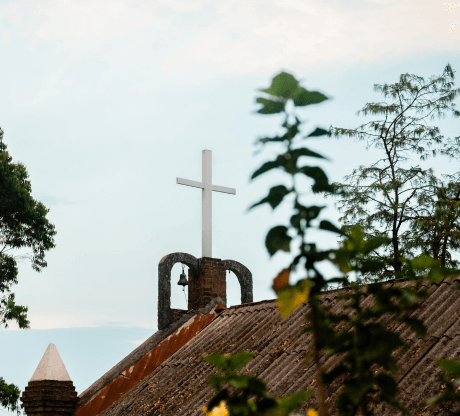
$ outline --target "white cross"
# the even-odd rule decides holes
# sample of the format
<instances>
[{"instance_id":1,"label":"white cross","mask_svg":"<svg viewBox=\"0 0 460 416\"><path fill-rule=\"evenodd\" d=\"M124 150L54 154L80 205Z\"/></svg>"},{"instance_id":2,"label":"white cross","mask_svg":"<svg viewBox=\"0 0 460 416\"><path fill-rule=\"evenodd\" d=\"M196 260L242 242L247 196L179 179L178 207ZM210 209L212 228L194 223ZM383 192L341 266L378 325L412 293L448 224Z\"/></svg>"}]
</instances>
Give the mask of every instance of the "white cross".
<instances>
[{"instance_id":1,"label":"white cross","mask_svg":"<svg viewBox=\"0 0 460 416\"><path fill-rule=\"evenodd\" d=\"M179 178L177 178L177 183L202 189L202 257L212 257L212 191L223 192L223 193L236 194L236 190L233 188L229 188L220 186L212 185L212 152L209 150L202 150L202 182L195 181Z\"/></svg>"}]
</instances>

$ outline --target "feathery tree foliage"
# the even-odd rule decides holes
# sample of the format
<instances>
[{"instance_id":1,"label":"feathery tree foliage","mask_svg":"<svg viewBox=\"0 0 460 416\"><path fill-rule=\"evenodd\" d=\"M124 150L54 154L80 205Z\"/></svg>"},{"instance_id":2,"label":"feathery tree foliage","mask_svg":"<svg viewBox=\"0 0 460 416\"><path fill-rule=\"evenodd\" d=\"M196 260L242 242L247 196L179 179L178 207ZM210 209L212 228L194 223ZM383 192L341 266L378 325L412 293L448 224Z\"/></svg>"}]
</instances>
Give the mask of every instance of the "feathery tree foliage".
<instances>
[{"instance_id":1,"label":"feathery tree foliage","mask_svg":"<svg viewBox=\"0 0 460 416\"><path fill-rule=\"evenodd\" d=\"M28 260L34 270L40 272L47 264L45 260L45 252L54 247L54 237L56 233L54 225L50 223L46 217L49 210L40 202L36 201L31 194L31 186L25 166L20 163L13 163L6 146L3 142L3 131L0 127L0 296L0 324L7 328L9 321L15 320L21 329L28 329L30 323L27 319L27 307L16 305L14 293L11 293L11 286L18 283L17 279L18 271L17 260ZM12 384L8 384L0 376L0 404L10 410L19 412L18 402L20 390ZM23 249L32 249L24 254Z\"/></svg>"},{"instance_id":2,"label":"feathery tree foliage","mask_svg":"<svg viewBox=\"0 0 460 416\"><path fill-rule=\"evenodd\" d=\"M333 187L345 190L337 205L343 215L340 220L344 222L346 231L355 225L360 225L366 233L366 238L389 235L389 243L372 252L369 257L385 261L386 267L378 273L373 272L365 275L369 281L394 278L402 269L401 257L412 257L424 253L441 260L442 265L459 266L452 256L452 251L459 247L460 237L458 226L460 181L458 176L451 176L447 182L443 182L436 177L432 169L423 169L415 162L418 158L424 160L439 153L455 158L460 150L459 139L445 139L437 126L427 126L426 118L433 120L435 115L443 118L448 111L456 118L460 115L453 102L460 89L453 89L454 72L448 63L441 76L433 77L426 81L423 77L407 74L401 75L398 83L387 85L374 85L374 90L382 93L385 98L392 98L391 102L369 103L356 114L373 115L382 115L381 119L366 123L355 129L331 127L332 135L355 137L359 140L367 141L367 148L373 147L381 151L381 158L366 166L361 165L345 178L345 183L336 183Z\"/></svg>"},{"instance_id":3,"label":"feathery tree foliage","mask_svg":"<svg viewBox=\"0 0 460 416\"><path fill-rule=\"evenodd\" d=\"M460 249L460 174L454 175L446 175L449 181L443 182L438 180L434 182L433 187L425 192L420 194L417 199L418 206L414 207L414 211L418 214L410 221L409 230L401 235L401 244L409 252L413 253L419 251L441 261L441 264L459 269L460 263L452 254L458 253Z\"/></svg>"}]
</instances>

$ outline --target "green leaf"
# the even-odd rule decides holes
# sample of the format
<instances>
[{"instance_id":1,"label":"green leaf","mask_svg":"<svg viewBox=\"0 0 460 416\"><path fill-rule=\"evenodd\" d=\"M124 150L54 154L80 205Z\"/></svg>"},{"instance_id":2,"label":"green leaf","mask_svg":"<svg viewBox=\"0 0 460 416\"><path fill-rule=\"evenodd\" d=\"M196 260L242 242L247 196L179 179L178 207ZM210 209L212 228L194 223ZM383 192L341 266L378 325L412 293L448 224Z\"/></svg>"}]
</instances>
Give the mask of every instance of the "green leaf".
<instances>
[{"instance_id":1,"label":"green leaf","mask_svg":"<svg viewBox=\"0 0 460 416\"><path fill-rule=\"evenodd\" d=\"M421 338L425 339L427 334L427 330L424 324L420 320L416 318L406 317L404 321L406 325L407 325L416 333L419 338Z\"/></svg>"},{"instance_id":2,"label":"green leaf","mask_svg":"<svg viewBox=\"0 0 460 416\"><path fill-rule=\"evenodd\" d=\"M287 138L286 135L281 136L267 137L260 138L256 140L256 143L278 142L283 142L288 139Z\"/></svg>"},{"instance_id":3,"label":"green leaf","mask_svg":"<svg viewBox=\"0 0 460 416\"><path fill-rule=\"evenodd\" d=\"M297 208L298 214L303 219L305 219L308 227L310 226L310 222L315 219L317 218L321 211L326 206L304 206L297 202L296 201L295 208L296 210ZM292 223L292 217L291 220L291 224L294 226Z\"/></svg>"},{"instance_id":4,"label":"green leaf","mask_svg":"<svg viewBox=\"0 0 460 416\"><path fill-rule=\"evenodd\" d=\"M213 355L208 355L203 357L205 361L217 368L223 370L227 368L227 357L226 357L222 354L211 354Z\"/></svg>"},{"instance_id":5,"label":"green leaf","mask_svg":"<svg viewBox=\"0 0 460 416\"><path fill-rule=\"evenodd\" d=\"M288 230L286 226L276 226L270 230L267 234L265 244L270 256L273 256L278 250L282 250L288 252L290 251L290 242L292 238L286 234Z\"/></svg>"},{"instance_id":6,"label":"green leaf","mask_svg":"<svg viewBox=\"0 0 460 416\"><path fill-rule=\"evenodd\" d=\"M290 223L295 229L300 230L301 225L301 221L302 217L298 214L293 214L290 219Z\"/></svg>"},{"instance_id":7,"label":"green leaf","mask_svg":"<svg viewBox=\"0 0 460 416\"><path fill-rule=\"evenodd\" d=\"M380 236L376 236L376 237L369 238L365 243L363 248L362 249L362 253L367 254L375 250L383 245L385 245L391 242L391 241L392 240L387 237Z\"/></svg>"},{"instance_id":8,"label":"green leaf","mask_svg":"<svg viewBox=\"0 0 460 416\"><path fill-rule=\"evenodd\" d=\"M260 168L255 171L251 177L251 179L253 179L262 174L272 169L276 168L280 166L280 161L278 160L280 158L276 158L278 159L276 161L267 162L263 164Z\"/></svg>"},{"instance_id":9,"label":"green leaf","mask_svg":"<svg viewBox=\"0 0 460 416\"><path fill-rule=\"evenodd\" d=\"M224 371L233 371L245 365L245 364L256 356L255 354L247 352L241 352L226 356L223 354L214 354L208 355L203 357L205 361L217 368ZM215 382L219 379L220 376L217 376Z\"/></svg>"},{"instance_id":10,"label":"green leaf","mask_svg":"<svg viewBox=\"0 0 460 416\"><path fill-rule=\"evenodd\" d=\"M384 268L385 264L384 262L376 260L365 260L362 265L361 270L360 268L361 273L374 273Z\"/></svg>"},{"instance_id":11,"label":"green leaf","mask_svg":"<svg viewBox=\"0 0 460 416\"><path fill-rule=\"evenodd\" d=\"M265 203L269 203L273 210L274 209L282 202L282 201L285 196L289 194L292 190L288 190L284 185L280 185L271 188L268 196L264 198L260 201L252 205L249 209L251 209L257 206Z\"/></svg>"},{"instance_id":12,"label":"green leaf","mask_svg":"<svg viewBox=\"0 0 460 416\"><path fill-rule=\"evenodd\" d=\"M274 77L271 84L270 88L260 90L273 96L288 98L292 98L292 94L297 91L298 87L298 82L295 77L288 73L282 72Z\"/></svg>"},{"instance_id":13,"label":"green leaf","mask_svg":"<svg viewBox=\"0 0 460 416\"><path fill-rule=\"evenodd\" d=\"M261 104L264 106L257 111L257 112L261 114L271 114L283 112L285 107L285 103L281 101L274 101L260 97L256 99L256 102Z\"/></svg>"},{"instance_id":14,"label":"green leaf","mask_svg":"<svg viewBox=\"0 0 460 416\"><path fill-rule=\"evenodd\" d=\"M313 132L306 136L307 137L313 137L317 136L326 135L331 136L331 132L327 130L320 128L316 128Z\"/></svg>"},{"instance_id":15,"label":"green leaf","mask_svg":"<svg viewBox=\"0 0 460 416\"><path fill-rule=\"evenodd\" d=\"M443 370L449 373L458 377L460 377L460 364L458 361L454 360L439 360L435 361L435 364Z\"/></svg>"},{"instance_id":16,"label":"green leaf","mask_svg":"<svg viewBox=\"0 0 460 416\"><path fill-rule=\"evenodd\" d=\"M423 270L428 268L432 266L436 261L429 256L423 254L416 257L410 261L410 262L412 266L415 270Z\"/></svg>"},{"instance_id":17,"label":"green leaf","mask_svg":"<svg viewBox=\"0 0 460 416\"><path fill-rule=\"evenodd\" d=\"M267 390L267 388L264 382L260 379L254 377L250 377L248 380L247 385L248 387L251 391L251 393L262 397L266 394Z\"/></svg>"},{"instance_id":18,"label":"green leaf","mask_svg":"<svg viewBox=\"0 0 460 416\"><path fill-rule=\"evenodd\" d=\"M384 394L389 397L393 397L396 395L397 391L397 384L393 377L392 378L389 374L381 373L376 376L376 383Z\"/></svg>"},{"instance_id":19,"label":"green leaf","mask_svg":"<svg viewBox=\"0 0 460 416\"><path fill-rule=\"evenodd\" d=\"M323 156L317 153L306 148L301 148L293 150L289 151L290 156L296 159L296 160L301 156L306 156L325 159L328 159Z\"/></svg>"},{"instance_id":20,"label":"green leaf","mask_svg":"<svg viewBox=\"0 0 460 416\"><path fill-rule=\"evenodd\" d=\"M342 231L330 222L326 220L322 220L324 221L321 221L319 227L320 229L330 231L338 234L345 235Z\"/></svg>"},{"instance_id":21,"label":"green leaf","mask_svg":"<svg viewBox=\"0 0 460 416\"><path fill-rule=\"evenodd\" d=\"M311 92L302 87L298 87L293 97L295 106L304 106L319 103L329 98L319 92L315 91Z\"/></svg>"},{"instance_id":22,"label":"green leaf","mask_svg":"<svg viewBox=\"0 0 460 416\"><path fill-rule=\"evenodd\" d=\"M328 182L327 176L321 168L317 167L306 166L298 169L298 173L302 173L312 178L315 182L311 189L316 193L321 192L332 192L333 190L332 186Z\"/></svg>"},{"instance_id":23,"label":"green leaf","mask_svg":"<svg viewBox=\"0 0 460 416\"><path fill-rule=\"evenodd\" d=\"M280 312L281 317L285 318L291 314L297 307L304 303L308 301L309 296L311 287L311 279L301 279L297 284L293 286L289 285L283 287L277 291L277 305Z\"/></svg>"},{"instance_id":24,"label":"green leaf","mask_svg":"<svg viewBox=\"0 0 460 416\"><path fill-rule=\"evenodd\" d=\"M228 368L232 371L233 371L243 366L249 361L254 358L255 358L256 354L251 353L247 352L240 352L230 355L229 357L225 357L227 360L228 364Z\"/></svg>"},{"instance_id":25,"label":"green leaf","mask_svg":"<svg viewBox=\"0 0 460 416\"><path fill-rule=\"evenodd\" d=\"M303 402L313 395L314 391L302 391L289 396L288 396L277 399L278 403L285 409L287 414L288 414L300 408Z\"/></svg>"}]
</instances>

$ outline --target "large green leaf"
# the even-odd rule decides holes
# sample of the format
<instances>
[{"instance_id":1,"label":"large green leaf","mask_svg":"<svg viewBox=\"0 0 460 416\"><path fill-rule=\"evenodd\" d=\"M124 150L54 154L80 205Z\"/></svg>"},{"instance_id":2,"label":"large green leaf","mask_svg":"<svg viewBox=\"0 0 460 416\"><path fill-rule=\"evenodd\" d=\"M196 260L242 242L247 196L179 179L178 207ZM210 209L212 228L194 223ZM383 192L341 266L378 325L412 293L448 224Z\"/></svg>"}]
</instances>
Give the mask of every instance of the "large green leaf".
<instances>
[{"instance_id":1,"label":"large green leaf","mask_svg":"<svg viewBox=\"0 0 460 416\"><path fill-rule=\"evenodd\" d=\"M438 360L434 363L442 369L447 372L458 377L460 377L460 362L459 362L455 360Z\"/></svg>"},{"instance_id":2,"label":"large green leaf","mask_svg":"<svg viewBox=\"0 0 460 416\"><path fill-rule=\"evenodd\" d=\"M326 159L325 157L317 153L306 148L298 148L300 149L295 149L290 151L289 154L294 158L297 160L300 156L306 156L324 159Z\"/></svg>"},{"instance_id":3,"label":"large green leaf","mask_svg":"<svg viewBox=\"0 0 460 416\"><path fill-rule=\"evenodd\" d=\"M262 174L272 169L276 168L280 166L280 162L278 157L277 160L264 163L260 168L255 171L251 177L251 179L253 179Z\"/></svg>"},{"instance_id":4,"label":"large green leaf","mask_svg":"<svg viewBox=\"0 0 460 416\"><path fill-rule=\"evenodd\" d=\"M265 244L270 256L273 256L278 250L282 250L288 252L290 251L290 242L292 238L286 234L288 230L286 226L276 226L270 230L267 234Z\"/></svg>"},{"instance_id":5,"label":"large green leaf","mask_svg":"<svg viewBox=\"0 0 460 416\"><path fill-rule=\"evenodd\" d=\"M255 354L247 352L240 352L227 356L223 354L214 354L208 355L203 357L205 361L217 368L222 370L229 371L233 371L245 365L247 362L255 357Z\"/></svg>"},{"instance_id":6,"label":"large green leaf","mask_svg":"<svg viewBox=\"0 0 460 416\"><path fill-rule=\"evenodd\" d=\"M345 235L342 231L333 224L330 222L326 220L324 220L320 222L319 228L325 230L333 232L338 234Z\"/></svg>"},{"instance_id":7,"label":"large green leaf","mask_svg":"<svg viewBox=\"0 0 460 416\"><path fill-rule=\"evenodd\" d=\"M292 98L292 94L294 94L298 88L298 82L295 77L288 73L282 72L273 78L271 86L267 89L260 90L273 96L288 98Z\"/></svg>"},{"instance_id":8,"label":"large green leaf","mask_svg":"<svg viewBox=\"0 0 460 416\"><path fill-rule=\"evenodd\" d=\"M364 260L362 264L360 271L365 274L366 273L375 273L381 270L385 267L385 263L383 261L377 260Z\"/></svg>"},{"instance_id":9,"label":"large green leaf","mask_svg":"<svg viewBox=\"0 0 460 416\"><path fill-rule=\"evenodd\" d=\"M311 92L302 87L297 88L293 97L294 103L297 106L304 106L312 104L317 104L329 98L323 94L315 91Z\"/></svg>"},{"instance_id":10,"label":"large green leaf","mask_svg":"<svg viewBox=\"0 0 460 416\"><path fill-rule=\"evenodd\" d=\"M305 206L297 202L296 201L295 207L297 210L301 218L306 220L307 226L309 226L311 221L317 218L321 211L321 210L325 208L325 206Z\"/></svg>"},{"instance_id":11,"label":"large green leaf","mask_svg":"<svg viewBox=\"0 0 460 416\"><path fill-rule=\"evenodd\" d=\"M302 391L289 396L284 397L277 399L278 402L285 411L287 415L301 407L303 402L314 394L313 390L311 391Z\"/></svg>"},{"instance_id":12,"label":"large green leaf","mask_svg":"<svg viewBox=\"0 0 460 416\"><path fill-rule=\"evenodd\" d=\"M382 373L376 375L376 383L380 388L383 393L388 397L395 397L395 396L397 392L397 384L393 377L388 374Z\"/></svg>"},{"instance_id":13,"label":"large green leaf","mask_svg":"<svg viewBox=\"0 0 460 416\"><path fill-rule=\"evenodd\" d=\"M284 185L277 185L279 186L272 187L269 192L268 196L264 198L258 202L252 205L249 209L251 209L255 207L265 203L269 203L273 210L274 209L282 202L282 201L285 196L289 194L292 190L288 190Z\"/></svg>"},{"instance_id":14,"label":"large green leaf","mask_svg":"<svg viewBox=\"0 0 460 416\"><path fill-rule=\"evenodd\" d=\"M311 206L307 207L297 204L296 207L299 212L291 216L290 222L293 227L297 229L300 229L302 219L306 220L306 226L309 227L312 220L318 217L319 214L324 207L316 206Z\"/></svg>"},{"instance_id":15,"label":"large green leaf","mask_svg":"<svg viewBox=\"0 0 460 416\"><path fill-rule=\"evenodd\" d=\"M391 242L391 239L387 237L383 236L378 236L370 238L365 242L365 243L362 249L362 253L367 254L368 254L380 247Z\"/></svg>"},{"instance_id":16,"label":"large green leaf","mask_svg":"<svg viewBox=\"0 0 460 416\"><path fill-rule=\"evenodd\" d=\"M227 368L227 357L224 356L224 354L211 354L213 355L208 355L203 357L205 361L217 368L223 370Z\"/></svg>"},{"instance_id":17,"label":"large green leaf","mask_svg":"<svg viewBox=\"0 0 460 416\"><path fill-rule=\"evenodd\" d=\"M274 101L260 97L256 99L256 102L261 104L264 106L256 112L263 114L271 114L283 112L285 107L285 103L281 101Z\"/></svg>"},{"instance_id":18,"label":"large green leaf","mask_svg":"<svg viewBox=\"0 0 460 416\"><path fill-rule=\"evenodd\" d=\"M316 128L313 132L306 136L307 137L314 137L318 136L325 135L331 136L331 132L327 130L320 128Z\"/></svg>"},{"instance_id":19,"label":"large green leaf","mask_svg":"<svg viewBox=\"0 0 460 416\"><path fill-rule=\"evenodd\" d=\"M313 192L317 193L322 192L333 192L333 187L329 184L327 176L321 168L317 167L306 166L299 169L298 168L298 172L310 177L316 181L312 187Z\"/></svg>"},{"instance_id":20,"label":"large green leaf","mask_svg":"<svg viewBox=\"0 0 460 416\"><path fill-rule=\"evenodd\" d=\"M321 168L306 166L297 170L297 162L299 157L306 156L326 159L323 156L306 148L301 148L299 149L295 149L278 156L275 160L264 163L260 168L255 171L251 177L253 179L262 174L272 169L282 167L287 172L292 174L297 173L302 173L314 179L315 183L313 186L313 192L330 191L332 188L328 181L327 177Z\"/></svg>"},{"instance_id":21,"label":"large green leaf","mask_svg":"<svg viewBox=\"0 0 460 416\"><path fill-rule=\"evenodd\" d=\"M311 279L304 279L299 281L295 286L288 285L281 288L277 291L277 305L280 312L281 317L285 318L291 314L298 307L302 304L308 301L309 296L311 287Z\"/></svg>"},{"instance_id":22,"label":"large green leaf","mask_svg":"<svg viewBox=\"0 0 460 416\"><path fill-rule=\"evenodd\" d=\"M234 371L243 366L257 355L252 353L246 352L238 352L227 357L228 363L228 368L232 371Z\"/></svg>"}]
</instances>

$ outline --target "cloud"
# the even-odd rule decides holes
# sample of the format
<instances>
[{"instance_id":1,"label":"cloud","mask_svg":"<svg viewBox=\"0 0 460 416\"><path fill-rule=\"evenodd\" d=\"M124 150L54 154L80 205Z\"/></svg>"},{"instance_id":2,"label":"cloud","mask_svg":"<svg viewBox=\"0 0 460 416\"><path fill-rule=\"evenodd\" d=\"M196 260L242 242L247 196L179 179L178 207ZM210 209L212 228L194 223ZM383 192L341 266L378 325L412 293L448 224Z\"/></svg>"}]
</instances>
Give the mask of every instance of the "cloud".
<instances>
[{"instance_id":1,"label":"cloud","mask_svg":"<svg viewBox=\"0 0 460 416\"><path fill-rule=\"evenodd\" d=\"M46 206L48 207L53 206L66 206L81 205L89 202L87 201L78 201L80 202L70 200L65 198L49 195L42 195L37 197L37 200L41 202Z\"/></svg>"},{"instance_id":2,"label":"cloud","mask_svg":"<svg viewBox=\"0 0 460 416\"><path fill-rule=\"evenodd\" d=\"M34 314L29 311L28 314L28 318L30 322L30 329L36 330L45 329L71 328L84 327L96 327L100 325L94 325L94 317L88 314L87 316L82 316L78 314L69 315L61 314ZM19 328L15 321L11 321L7 330L18 330L25 331Z\"/></svg>"},{"instance_id":3,"label":"cloud","mask_svg":"<svg viewBox=\"0 0 460 416\"><path fill-rule=\"evenodd\" d=\"M80 312L71 314L39 314L35 314L28 311L28 318L30 321L30 329L35 330L74 328L117 327L133 327L132 323L128 322L112 322L104 321L99 318L96 320L94 314ZM136 327L155 331L159 329L156 320L152 320L152 322L148 321L144 322L136 322ZM10 321L7 330L25 330L19 328L15 321ZM128 342L139 345L146 340L133 340Z\"/></svg>"},{"instance_id":4,"label":"cloud","mask_svg":"<svg viewBox=\"0 0 460 416\"><path fill-rule=\"evenodd\" d=\"M448 23L433 16L448 17L441 4L408 0L404 2L385 0L352 1L350 8L340 1L290 0L224 0L217 2L206 0L163 0L154 2L118 0L69 1L49 0L31 4L15 2L13 7L0 6L0 21L13 35L2 35L0 41L14 43L20 38L26 40L27 50L14 48L24 54L25 61L34 63L36 81L29 86L19 77L16 85L11 86L11 96L23 106L25 99L34 105L42 105L48 100L67 99L86 101L110 95L121 89L142 92L154 89L187 86L195 87L212 82L259 73L273 73L281 69L301 72L362 62L377 62L388 56L392 57L425 54L452 46L445 40ZM17 94L22 87L25 93Z\"/></svg>"}]
</instances>

